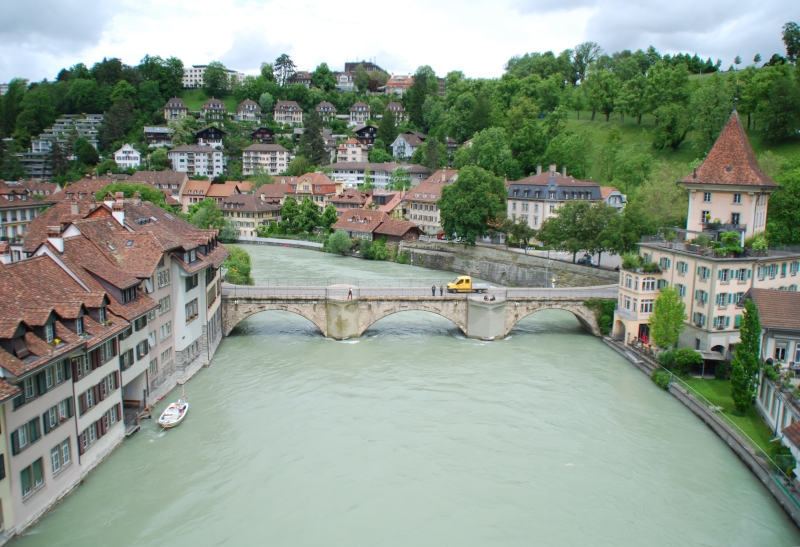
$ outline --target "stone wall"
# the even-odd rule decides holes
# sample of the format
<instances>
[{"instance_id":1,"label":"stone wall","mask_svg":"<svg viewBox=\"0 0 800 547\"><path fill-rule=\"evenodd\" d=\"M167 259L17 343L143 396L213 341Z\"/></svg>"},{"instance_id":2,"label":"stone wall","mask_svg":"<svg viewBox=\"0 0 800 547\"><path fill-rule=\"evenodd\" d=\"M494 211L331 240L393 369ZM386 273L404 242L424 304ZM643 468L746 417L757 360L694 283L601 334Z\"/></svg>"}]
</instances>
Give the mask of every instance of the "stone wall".
<instances>
[{"instance_id":1,"label":"stone wall","mask_svg":"<svg viewBox=\"0 0 800 547\"><path fill-rule=\"evenodd\" d=\"M556 287L577 287L615 284L619 282L619 272L605 270L554 260L549 261L545 258L489 247L478 246L466 247L456 244L417 242L402 242L399 251L409 250L414 265L472 276L511 287L545 287L549 285L549 279L556 278Z\"/></svg>"}]
</instances>

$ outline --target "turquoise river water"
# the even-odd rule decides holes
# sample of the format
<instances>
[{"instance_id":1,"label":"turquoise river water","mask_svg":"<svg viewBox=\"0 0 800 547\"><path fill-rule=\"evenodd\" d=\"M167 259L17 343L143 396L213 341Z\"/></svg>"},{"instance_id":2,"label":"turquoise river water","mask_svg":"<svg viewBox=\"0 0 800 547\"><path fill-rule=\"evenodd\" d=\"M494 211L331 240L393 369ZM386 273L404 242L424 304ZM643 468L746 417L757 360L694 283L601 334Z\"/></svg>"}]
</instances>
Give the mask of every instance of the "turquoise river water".
<instances>
[{"instance_id":1,"label":"turquoise river water","mask_svg":"<svg viewBox=\"0 0 800 547\"><path fill-rule=\"evenodd\" d=\"M586 333L569 312L545 311L523 320L504 341L486 342L467 339L447 319L421 312L402 312L379 321L360 338L341 342L325 339L309 321L286 312L266 312L244 320L220 346L211 364L185 386L192 410L180 427L165 433L151 421L129 439L70 496L12 546L204 546L227 545L313 546L531 546L800 546L800 533L763 487L726 446L686 408L596 338ZM374 263L302 250L251 246L255 279L348 276L371 280L417 278L446 281L453 275L388 263Z\"/></svg>"}]
</instances>

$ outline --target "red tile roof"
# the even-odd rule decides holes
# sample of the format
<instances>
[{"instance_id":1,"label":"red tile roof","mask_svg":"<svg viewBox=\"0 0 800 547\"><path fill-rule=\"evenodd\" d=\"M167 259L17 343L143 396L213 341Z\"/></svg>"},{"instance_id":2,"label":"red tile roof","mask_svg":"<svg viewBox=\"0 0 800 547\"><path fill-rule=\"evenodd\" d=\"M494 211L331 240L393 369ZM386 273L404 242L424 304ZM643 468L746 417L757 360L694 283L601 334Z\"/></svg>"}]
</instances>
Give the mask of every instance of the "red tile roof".
<instances>
[{"instance_id":1,"label":"red tile roof","mask_svg":"<svg viewBox=\"0 0 800 547\"><path fill-rule=\"evenodd\" d=\"M363 209L353 209L345 211L333 227L334 230L340 230L372 233L384 221L389 220L389 216L385 213L379 211Z\"/></svg>"},{"instance_id":2,"label":"red tile roof","mask_svg":"<svg viewBox=\"0 0 800 547\"><path fill-rule=\"evenodd\" d=\"M762 328L777 328L800 331L800 292L752 288L743 297L752 300L756 305Z\"/></svg>"},{"instance_id":3,"label":"red tile roof","mask_svg":"<svg viewBox=\"0 0 800 547\"><path fill-rule=\"evenodd\" d=\"M737 112L734 111L703 162L694 172L681 179L680 184L705 184L758 186L772 188L778 185L761 170Z\"/></svg>"}]
</instances>

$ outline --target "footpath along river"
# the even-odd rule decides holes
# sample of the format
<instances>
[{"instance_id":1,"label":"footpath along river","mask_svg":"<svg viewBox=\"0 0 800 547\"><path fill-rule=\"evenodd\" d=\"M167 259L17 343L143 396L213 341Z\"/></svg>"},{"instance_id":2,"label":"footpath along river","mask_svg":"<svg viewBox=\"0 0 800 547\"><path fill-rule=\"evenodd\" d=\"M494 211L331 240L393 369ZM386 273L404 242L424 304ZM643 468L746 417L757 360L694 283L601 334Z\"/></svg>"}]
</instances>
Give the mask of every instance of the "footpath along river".
<instances>
[{"instance_id":1,"label":"footpath along river","mask_svg":"<svg viewBox=\"0 0 800 547\"><path fill-rule=\"evenodd\" d=\"M447 319L421 312L403 312L377 322L362 338L340 342L325 339L309 321L283 311L252 315L222 342L211 364L185 386L192 408L182 426L165 433L148 421L69 497L12 546L293 546L486 546L800 546L800 533L763 487L726 446L686 408L596 338L586 333L569 312L545 311L523 320L504 341L486 342L467 339ZM247 246L253 257L255 279L348 276L370 279L410 277L410 266L362 261L303 250ZM413 277L445 281L453 275L414 267Z\"/></svg>"}]
</instances>

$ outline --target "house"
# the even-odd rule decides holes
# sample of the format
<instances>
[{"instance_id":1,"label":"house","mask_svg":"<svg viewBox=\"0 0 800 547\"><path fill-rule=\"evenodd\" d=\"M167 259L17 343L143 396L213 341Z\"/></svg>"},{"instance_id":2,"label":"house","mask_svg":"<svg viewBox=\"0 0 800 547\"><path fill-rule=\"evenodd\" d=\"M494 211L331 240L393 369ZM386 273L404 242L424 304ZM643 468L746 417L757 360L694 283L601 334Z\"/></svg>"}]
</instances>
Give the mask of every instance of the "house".
<instances>
[{"instance_id":1,"label":"house","mask_svg":"<svg viewBox=\"0 0 800 547\"><path fill-rule=\"evenodd\" d=\"M515 220L519 218L525 219L531 228L538 230L545 221L552 216L556 216L558 208L568 201L579 200L594 202L602 201L600 186L592 181L582 181L567 175L566 167L559 172L555 164L551 164L548 172L542 173L541 166L537 166L537 174L517 181L512 181L508 187L507 210L508 218Z\"/></svg>"},{"instance_id":2,"label":"house","mask_svg":"<svg viewBox=\"0 0 800 547\"><path fill-rule=\"evenodd\" d=\"M353 130L359 142L364 145L373 146L376 139L377 135L378 128L373 125L366 125L362 126L356 126Z\"/></svg>"},{"instance_id":3,"label":"house","mask_svg":"<svg viewBox=\"0 0 800 547\"><path fill-rule=\"evenodd\" d=\"M280 100L275 104L274 111L274 119L277 123L294 127L300 127L303 123L303 111L295 101L288 101Z\"/></svg>"},{"instance_id":4,"label":"house","mask_svg":"<svg viewBox=\"0 0 800 547\"><path fill-rule=\"evenodd\" d=\"M177 97L174 97L169 99L163 108L164 117L168 123L175 123L186 117L189 111L182 99Z\"/></svg>"},{"instance_id":5,"label":"house","mask_svg":"<svg viewBox=\"0 0 800 547\"><path fill-rule=\"evenodd\" d=\"M211 181L207 180L189 180L184 187L182 194L182 198L183 212L187 212L190 205L201 202L205 198L211 185Z\"/></svg>"},{"instance_id":6,"label":"house","mask_svg":"<svg viewBox=\"0 0 800 547\"><path fill-rule=\"evenodd\" d=\"M118 150L113 153L113 158L116 164L121 168L139 168L141 161L141 153L131 145L127 143Z\"/></svg>"},{"instance_id":7,"label":"house","mask_svg":"<svg viewBox=\"0 0 800 547\"><path fill-rule=\"evenodd\" d=\"M316 110L323 122L328 123L336 119L337 110L333 104L327 101L322 101L317 105Z\"/></svg>"},{"instance_id":8,"label":"house","mask_svg":"<svg viewBox=\"0 0 800 547\"><path fill-rule=\"evenodd\" d=\"M274 144L274 131L268 127L262 126L257 126L251 133L251 140L257 141L263 144Z\"/></svg>"},{"instance_id":9,"label":"house","mask_svg":"<svg viewBox=\"0 0 800 547\"><path fill-rule=\"evenodd\" d=\"M170 171L138 171L130 176L130 181L136 183L144 183L156 189L161 191L168 197L174 198L180 204L182 200L183 191L189 180L186 172Z\"/></svg>"},{"instance_id":10,"label":"house","mask_svg":"<svg viewBox=\"0 0 800 547\"><path fill-rule=\"evenodd\" d=\"M339 216L341 216L344 211L351 209L363 209L370 200L370 195L366 192L362 192L356 189L350 188L344 190L339 194L329 198L329 203L335 207Z\"/></svg>"},{"instance_id":11,"label":"house","mask_svg":"<svg viewBox=\"0 0 800 547\"><path fill-rule=\"evenodd\" d=\"M441 232L441 226L440 213L437 202L441 195L443 187L453 183L457 178L459 171L444 169L436 172L423 182L409 190L405 196L404 206L406 219L418 226L422 233L430 235L435 235Z\"/></svg>"},{"instance_id":12,"label":"house","mask_svg":"<svg viewBox=\"0 0 800 547\"><path fill-rule=\"evenodd\" d=\"M203 104L201 108L201 113L207 121L212 120L216 120L220 121L225 119L227 114L227 106L220 100L212 97Z\"/></svg>"},{"instance_id":13,"label":"house","mask_svg":"<svg viewBox=\"0 0 800 547\"><path fill-rule=\"evenodd\" d=\"M448 156L453 156L458 148L458 144L453 138L449 137L445 137L444 141L447 151Z\"/></svg>"},{"instance_id":14,"label":"house","mask_svg":"<svg viewBox=\"0 0 800 547\"><path fill-rule=\"evenodd\" d=\"M261 116L261 109L257 102L247 99L238 104L236 118L239 121L250 121L255 122L260 120Z\"/></svg>"},{"instance_id":15,"label":"house","mask_svg":"<svg viewBox=\"0 0 800 547\"><path fill-rule=\"evenodd\" d=\"M173 149L168 152L168 157L172 162L173 170L186 173L190 178L194 176L202 176L215 177L220 176L223 172L223 152L211 147L199 145L184 145Z\"/></svg>"},{"instance_id":16,"label":"house","mask_svg":"<svg viewBox=\"0 0 800 547\"><path fill-rule=\"evenodd\" d=\"M363 61L350 62L346 62L344 66L344 71L348 73L354 73L359 65L363 66L366 72L380 71L387 72L375 63L362 60Z\"/></svg>"},{"instance_id":17,"label":"house","mask_svg":"<svg viewBox=\"0 0 800 547\"><path fill-rule=\"evenodd\" d=\"M309 89L312 85L312 79L311 74L307 71L298 71L288 78L286 84L287 86L296 85L302 85Z\"/></svg>"},{"instance_id":18,"label":"house","mask_svg":"<svg viewBox=\"0 0 800 547\"><path fill-rule=\"evenodd\" d=\"M687 319L685 329L680 335L678 345L702 351L706 360L724 360L738 340L741 311L735 306L750 289L780 289L797 292L798 284L796 278L800 269L800 254L791 249L762 251L714 249L695 239L702 234L711 241L719 241L724 233L734 232L739 240L764 231L767 220L768 200L778 186L760 169L738 114L734 111L701 165L677 183L690 195L686 227L661 227L662 234L670 234L669 238L649 237L638 243L643 262L654 264L646 269L622 269L620 277L619 301L615 312L612 336L617 340L632 344L649 344L650 333L649 322L654 302L664 286L674 287L685 304Z\"/></svg>"},{"instance_id":19,"label":"house","mask_svg":"<svg viewBox=\"0 0 800 547\"><path fill-rule=\"evenodd\" d=\"M198 145L205 146L209 146L218 149L223 149L223 137L228 134L221 129L215 126L206 126L195 133Z\"/></svg>"},{"instance_id":20,"label":"house","mask_svg":"<svg viewBox=\"0 0 800 547\"><path fill-rule=\"evenodd\" d=\"M412 222L393 220L384 212L366 209L350 209L343 212L338 221L334 224L333 229L346 231L349 237L374 241L385 237L387 242L394 243L401 241L414 241L419 239L420 231Z\"/></svg>"},{"instance_id":21,"label":"house","mask_svg":"<svg viewBox=\"0 0 800 547\"><path fill-rule=\"evenodd\" d=\"M608 205L614 207L621 213L627 203L626 196L617 189L613 187L601 186L600 189L602 202Z\"/></svg>"},{"instance_id":22,"label":"house","mask_svg":"<svg viewBox=\"0 0 800 547\"><path fill-rule=\"evenodd\" d=\"M354 74L351 72L333 72L336 82L336 89L340 91L355 91L354 78Z\"/></svg>"},{"instance_id":23,"label":"house","mask_svg":"<svg viewBox=\"0 0 800 547\"><path fill-rule=\"evenodd\" d=\"M337 145L336 140L330 133L323 131L322 136L321 134L324 144L324 148L329 156L329 163L333 163L337 156L338 149Z\"/></svg>"},{"instance_id":24,"label":"house","mask_svg":"<svg viewBox=\"0 0 800 547\"><path fill-rule=\"evenodd\" d=\"M373 185L378 189L385 189L389 183L392 175L397 169L402 168L409 174L412 186L416 186L430 176L431 172L427 167L416 165L404 165L392 162L384 163L350 162L342 163L337 163L330 165L332 178L337 181L342 181L347 188L355 188L364 183L366 170L370 171Z\"/></svg>"},{"instance_id":25,"label":"house","mask_svg":"<svg viewBox=\"0 0 800 547\"><path fill-rule=\"evenodd\" d=\"M256 174L260 172L275 175L287 171L290 159L289 152L283 146L276 144L254 144L247 147L243 150L243 174L247 176Z\"/></svg>"},{"instance_id":26,"label":"house","mask_svg":"<svg viewBox=\"0 0 800 547\"><path fill-rule=\"evenodd\" d=\"M368 162L369 158L369 146L362 144L355 138L351 138L339 145L338 144L337 162L341 163L346 162Z\"/></svg>"},{"instance_id":27,"label":"house","mask_svg":"<svg viewBox=\"0 0 800 547\"><path fill-rule=\"evenodd\" d=\"M392 75L388 80L386 85L384 88L386 94L402 96L413 84L414 78L407 75Z\"/></svg>"},{"instance_id":28,"label":"house","mask_svg":"<svg viewBox=\"0 0 800 547\"><path fill-rule=\"evenodd\" d=\"M343 184L334 182L325 174L321 172L316 172L312 173L307 173L290 181L285 192L287 198L293 196L299 204L304 198L308 198L317 205L320 209L324 209L332 199L343 191Z\"/></svg>"},{"instance_id":29,"label":"house","mask_svg":"<svg viewBox=\"0 0 800 547\"><path fill-rule=\"evenodd\" d=\"M56 185L32 182L24 183L11 181L5 182L0 180L0 237L8 240L10 245L10 256L13 261L24 259L21 248L18 244L25 234L28 226L39 214L41 208L57 201L60 196L56 195ZM38 194L39 190L35 185L44 185L45 196Z\"/></svg>"},{"instance_id":30,"label":"house","mask_svg":"<svg viewBox=\"0 0 800 547\"><path fill-rule=\"evenodd\" d=\"M238 230L240 237L257 237L257 226L262 225L266 226L273 222L279 223L281 219L281 206L269 200L265 199L264 195L254 195L232 194L220 203L223 215L226 219L232 221Z\"/></svg>"},{"instance_id":31,"label":"house","mask_svg":"<svg viewBox=\"0 0 800 547\"><path fill-rule=\"evenodd\" d=\"M399 124L409 120L408 116L404 107L401 103L393 101L388 103L387 110L394 114L395 118L395 123Z\"/></svg>"},{"instance_id":32,"label":"house","mask_svg":"<svg viewBox=\"0 0 800 547\"><path fill-rule=\"evenodd\" d=\"M223 183L212 183L206 192L206 198L214 199L220 205L224 200L233 195L237 195L241 194L240 183L234 180L230 180Z\"/></svg>"},{"instance_id":33,"label":"house","mask_svg":"<svg viewBox=\"0 0 800 547\"><path fill-rule=\"evenodd\" d=\"M173 131L170 127L154 126L144 126L143 129L146 141L150 147L164 147L162 146L171 147L172 145L172 137Z\"/></svg>"},{"instance_id":34,"label":"house","mask_svg":"<svg viewBox=\"0 0 800 547\"><path fill-rule=\"evenodd\" d=\"M374 207L379 211L385 212L394 220L405 220L405 216L407 212L404 208L404 205L407 192L401 191L375 190L371 193L367 207Z\"/></svg>"},{"instance_id":35,"label":"house","mask_svg":"<svg viewBox=\"0 0 800 547\"><path fill-rule=\"evenodd\" d=\"M410 131L399 135L391 145L393 156L399 160L404 161L412 156L415 150L427 139L427 135L414 131Z\"/></svg>"},{"instance_id":36,"label":"house","mask_svg":"<svg viewBox=\"0 0 800 547\"><path fill-rule=\"evenodd\" d=\"M370 117L370 107L366 103L360 102L356 102L350 107L349 118L349 125L352 126L364 125Z\"/></svg>"},{"instance_id":37,"label":"house","mask_svg":"<svg viewBox=\"0 0 800 547\"><path fill-rule=\"evenodd\" d=\"M31 140L31 146L28 151L15 154L24 170L27 177L33 179L50 179L53 175L53 165L51 151L57 144L66 155L71 156L69 151L75 138L85 138L93 147L98 148L98 131L103 119L103 114L68 114L62 116L55 121L51 127L44 129L38 137Z\"/></svg>"}]
</instances>

